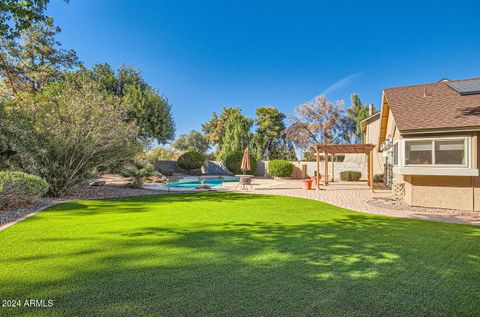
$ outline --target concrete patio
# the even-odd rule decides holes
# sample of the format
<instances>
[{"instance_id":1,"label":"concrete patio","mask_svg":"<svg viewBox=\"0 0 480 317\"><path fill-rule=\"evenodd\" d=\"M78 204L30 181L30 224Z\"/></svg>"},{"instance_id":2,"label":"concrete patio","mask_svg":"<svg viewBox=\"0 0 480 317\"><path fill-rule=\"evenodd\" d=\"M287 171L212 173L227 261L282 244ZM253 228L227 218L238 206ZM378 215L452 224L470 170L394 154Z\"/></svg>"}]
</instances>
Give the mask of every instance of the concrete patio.
<instances>
[{"instance_id":1,"label":"concrete patio","mask_svg":"<svg viewBox=\"0 0 480 317\"><path fill-rule=\"evenodd\" d=\"M446 209L414 207L403 205L398 206L392 198L391 190L377 185L372 193L366 182L331 182L327 187L322 186L320 191L314 190L306 190L302 189L302 181L294 179L290 180L285 180L267 179L255 178L252 184L253 190L239 190L235 189L236 183L224 183L222 190L249 193L277 195L297 197L322 201L328 203L348 209L373 214L406 218L427 220L463 224L480 225L480 213L472 211L465 211ZM395 205L395 208L388 208L389 204Z\"/></svg>"}]
</instances>

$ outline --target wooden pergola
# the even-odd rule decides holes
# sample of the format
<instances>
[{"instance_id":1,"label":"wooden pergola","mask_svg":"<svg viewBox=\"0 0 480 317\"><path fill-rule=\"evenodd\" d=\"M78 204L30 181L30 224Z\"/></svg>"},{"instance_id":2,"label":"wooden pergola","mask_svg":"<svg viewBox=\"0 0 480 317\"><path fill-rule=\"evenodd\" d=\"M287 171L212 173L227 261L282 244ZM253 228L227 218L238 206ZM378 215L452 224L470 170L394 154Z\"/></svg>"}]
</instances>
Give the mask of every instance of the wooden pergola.
<instances>
[{"instance_id":1,"label":"wooden pergola","mask_svg":"<svg viewBox=\"0 0 480 317\"><path fill-rule=\"evenodd\" d=\"M318 144L311 147L312 151L315 151L316 155L317 172L316 185L316 189L319 190L320 188L320 177L317 176L320 175L320 153L324 153L325 169L324 182L326 187L328 184L328 169L329 155L332 155L332 173L334 176L334 158L336 154L349 154L354 153L367 155L368 184L368 185L373 191L373 157L372 152L375 147L375 144Z\"/></svg>"}]
</instances>

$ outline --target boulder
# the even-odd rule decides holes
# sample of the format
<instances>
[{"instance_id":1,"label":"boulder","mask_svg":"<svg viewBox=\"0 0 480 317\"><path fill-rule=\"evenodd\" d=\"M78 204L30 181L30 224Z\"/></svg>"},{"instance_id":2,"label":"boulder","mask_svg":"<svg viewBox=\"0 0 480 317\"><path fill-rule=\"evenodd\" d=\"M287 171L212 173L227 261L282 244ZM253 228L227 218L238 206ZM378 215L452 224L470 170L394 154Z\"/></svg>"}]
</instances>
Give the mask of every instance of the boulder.
<instances>
[{"instance_id":1,"label":"boulder","mask_svg":"<svg viewBox=\"0 0 480 317\"><path fill-rule=\"evenodd\" d=\"M201 184L197 186L196 185L195 189L211 189L211 187L209 185L205 184Z\"/></svg>"}]
</instances>

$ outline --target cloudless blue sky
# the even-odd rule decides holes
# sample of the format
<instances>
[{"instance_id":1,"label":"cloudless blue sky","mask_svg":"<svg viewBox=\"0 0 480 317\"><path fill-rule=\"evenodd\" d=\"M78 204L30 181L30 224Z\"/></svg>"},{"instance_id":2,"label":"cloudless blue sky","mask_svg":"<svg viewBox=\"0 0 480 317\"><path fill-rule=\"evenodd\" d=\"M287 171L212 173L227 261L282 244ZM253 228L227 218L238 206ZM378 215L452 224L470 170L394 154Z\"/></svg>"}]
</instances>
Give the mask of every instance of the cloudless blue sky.
<instances>
[{"instance_id":1,"label":"cloudless blue sky","mask_svg":"<svg viewBox=\"0 0 480 317\"><path fill-rule=\"evenodd\" d=\"M382 88L438 81L443 78L455 79L480 77L480 1L411 0L407 1L290 1L144 0L72 0L67 4L59 0L51 0L47 11L62 29L59 39L65 48L76 50L81 60L88 66L105 61L115 67L126 63L140 69L149 83L167 96L172 105L178 134L200 128L200 124L210 118L213 111L219 112L222 106L240 106L245 115L253 116L256 106L275 105L286 114L292 114L295 106L320 94L326 94L329 100L344 99L348 106L351 93L357 92L364 103L380 104Z\"/></svg>"}]
</instances>

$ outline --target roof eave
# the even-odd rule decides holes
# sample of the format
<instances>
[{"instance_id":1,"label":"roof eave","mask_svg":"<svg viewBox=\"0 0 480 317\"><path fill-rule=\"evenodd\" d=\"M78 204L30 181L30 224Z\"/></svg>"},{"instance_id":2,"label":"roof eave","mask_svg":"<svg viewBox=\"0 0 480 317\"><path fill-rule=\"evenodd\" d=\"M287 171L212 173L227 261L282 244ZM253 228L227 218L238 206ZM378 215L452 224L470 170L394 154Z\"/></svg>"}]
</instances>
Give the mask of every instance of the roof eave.
<instances>
[{"instance_id":1,"label":"roof eave","mask_svg":"<svg viewBox=\"0 0 480 317\"><path fill-rule=\"evenodd\" d=\"M438 128L416 129L409 129L399 130L400 134L403 135L425 134L447 133L458 132L469 132L480 131L480 126L465 126L461 127L442 127Z\"/></svg>"}]
</instances>

